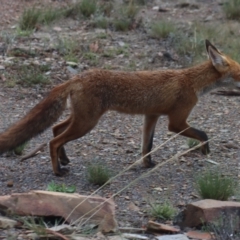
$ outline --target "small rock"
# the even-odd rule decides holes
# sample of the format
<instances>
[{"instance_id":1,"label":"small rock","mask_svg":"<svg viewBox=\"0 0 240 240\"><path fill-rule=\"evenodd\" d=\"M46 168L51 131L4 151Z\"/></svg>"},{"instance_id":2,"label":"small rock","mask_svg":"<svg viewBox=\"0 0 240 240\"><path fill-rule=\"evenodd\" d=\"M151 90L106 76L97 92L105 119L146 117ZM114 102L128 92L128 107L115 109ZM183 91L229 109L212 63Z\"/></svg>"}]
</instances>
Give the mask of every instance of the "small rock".
<instances>
[{"instance_id":1,"label":"small rock","mask_svg":"<svg viewBox=\"0 0 240 240\"><path fill-rule=\"evenodd\" d=\"M77 75L78 73L79 72L70 66L67 66L67 70L73 75Z\"/></svg>"},{"instance_id":2,"label":"small rock","mask_svg":"<svg viewBox=\"0 0 240 240\"><path fill-rule=\"evenodd\" d=\"M175 235L169 235L161 236L157 236L156 239L161 240L189 240L189 238L182 234L177 234Z\"/></svg>"},{"instance_id":3,"label":"small rock","mask_svg":"<svg viewBox=\"0 0 240 240\"><path fill-rule=\"evenodd\" d=\"M155 6L151 9L157 11L159 10L159 6Z\"/></svg>"},{"instance_id":4,"label":"small rock","mask_svg":"<svg viewBox=\"0 0 240 240\"><path fill-rule=\"evenodd\" d=\"M205 18L205 22L210 21L214 20L213 19L213 17L214 16L210 15L209 16Z\"/></svg>"},{"instance_id":5,"label":"small rock","mask_svg":"<svg viewBox=\"0 0 240 240\"><path fill-rule=\"evenodd\" d=\"M210 240L212 239L212 235L210 233L206 232L193 231L189 231L186 233L186 237L187 236L192 239L206 240Z\"/></svg>"},{"instance_id":6,"label":"small rock","mask_svg":"<svg viewBox=\"0 0 240 240\"><path fill-rule=\"evenodd\" d=\"M62 30L62 28L58 27L54 27L53 30L57 32L63 31Z\"/></svg>"},{"instance_id":7,"label":"small rock","mask_svg":"<svg viewBox=\"0 0 240 240\"><path fill-rule=\"evenodd\" d=\"M149 221L147 225L147 229L148 231L157 232L164 232L179 233L180 231L179 229L169 225L157 223L158 222Z\"/></svg>"},{"instance_id":8,"label":"small rock","mask_svg":"<svg viewBox=\"0 0 240 240\"><path fill-rule=\"evenodd\" d=\"M122 237L129 239L137 239L148 240L149 238L143 235L135 234L125 233L121 235L124 236Z\"/></svg>"},{"instance_id":9,"label":"small rock","mask_svg":"<svg viewBox=\"0 0 240 240\"><path fill-rule=\"evenodd\" d=\"M136 212L140 211L139 207L137 206L132 202L128 205L128 209L132 211L136 211Z\"/></svg>"},{"instance_id":10,"label":"small rock","mask_svg":"<svg viewBox=\"0 0 240 240\"><path fill-rule=\"evenodd\" d=\"M76 66L74 67L78 66L78 63L69 61L65 63L70 66Z\"/></svg>"},{"instance_id":11,"label":"small rock","mask_svg":"<svg viewBox=\"0 0 240 240\"><path fill-rule=\"evenodd\" d=\"M126 44L124 42L120 41L118 42L119 46L124 47Z\"/></svg>"},{"instance_id":12,"label":"small rock","mask_svg":"<svg viewBox=\"0 0 240 240\"><path fill-rule=\"evenodd\" d=\"M4 217L1 217L0 215L0 229L3 229L12 228L16 226L18 224L17 221Z\"/></svg>"},{"instance_id":13,"label":"small rock","mask_svg":"<svg viewBox=\"0 0 240 240\"><path fill-rule=\"evenodd\" d=\"M7 183L7 187L13 187L13 180L9 180Z\"/></svg>"},{"instance_id":14,"label":"small rock","mask_svg":"<svg viewBox=\"0 0 240 240\"><path fill-rule=\"evenodd\" d=\"M61 224L63 225L58 225L51 228L48 228L48 229L53 231L58 232L65 234L72 234L75 230L74 228L69 225L65 224Z\"/></svg>"}]
</instances>

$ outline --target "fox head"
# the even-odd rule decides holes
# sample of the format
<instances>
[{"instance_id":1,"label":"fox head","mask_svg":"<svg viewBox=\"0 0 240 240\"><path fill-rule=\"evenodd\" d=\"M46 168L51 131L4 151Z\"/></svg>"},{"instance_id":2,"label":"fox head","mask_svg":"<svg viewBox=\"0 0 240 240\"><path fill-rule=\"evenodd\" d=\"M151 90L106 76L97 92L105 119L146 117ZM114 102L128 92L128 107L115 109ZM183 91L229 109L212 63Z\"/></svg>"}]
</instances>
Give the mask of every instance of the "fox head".
<instances>
[{"instance_id":1,"label":"fox head","mask_svg":"<svg viewBox=\"0 0 240 240\"><path fill-rule=\"evenodd\" d=\"M223 85L227 85L240 86L240 64L233 60L229 57L219 51L215 46L210 43L210 41L206 40L205 43L206 43L206 47L209 58L211 60L212 64L215 68L221 75L222 76L219 80Z\"/></svg>"}]
</instances>

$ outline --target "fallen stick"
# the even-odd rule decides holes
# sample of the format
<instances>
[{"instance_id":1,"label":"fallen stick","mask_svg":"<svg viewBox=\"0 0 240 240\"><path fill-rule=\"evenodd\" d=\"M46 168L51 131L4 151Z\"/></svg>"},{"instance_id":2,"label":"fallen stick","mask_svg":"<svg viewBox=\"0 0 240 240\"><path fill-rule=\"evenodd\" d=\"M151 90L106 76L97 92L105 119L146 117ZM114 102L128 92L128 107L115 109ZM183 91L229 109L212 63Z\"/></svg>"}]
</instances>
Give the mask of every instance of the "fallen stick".
<instances>
[{"instance_id":1,"label":"fallen stick","mask_svg":"<svg viewBox=\"0 0 240 240\"><path fill-rule=\"evenodd\" d=\"M238 91L216 91L218 92L214 92L210 94L217 95L232 96L240 96L240 92Z\"/></svg>"},{"instance_id":2,"label":"fallen stick","mask_svg":"<svg viewBox=\"0 0 240 240\"><path fill-rule=\"evenodd\" d=\"M25 160L35 156L36 155L42 150L43 150L44 147L47 146L47 143L44 143L40 145L29 153L24 156L20 159L20 163L21 162Z\"/></svg>"}]
</instances>

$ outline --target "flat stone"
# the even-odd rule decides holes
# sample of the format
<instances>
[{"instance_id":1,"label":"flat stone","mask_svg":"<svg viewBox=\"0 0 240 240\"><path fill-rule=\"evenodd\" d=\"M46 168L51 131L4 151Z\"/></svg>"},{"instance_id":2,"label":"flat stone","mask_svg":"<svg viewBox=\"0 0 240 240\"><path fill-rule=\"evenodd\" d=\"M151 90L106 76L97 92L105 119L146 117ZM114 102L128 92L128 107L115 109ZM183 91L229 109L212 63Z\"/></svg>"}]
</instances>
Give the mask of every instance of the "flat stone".
<instances>
[{"instance_id":1,"label":"flat stone","mask_svg":"<svg viewBox=\"0 0 240 240\"><path fill-rule=\"evenodd\" d=\"M196 227L205 223L211 222L215 221L220 218L223 213L226 214L235 214L240 212L240 204L239 202L229 201L221 201L209 199L204 199L206 200L201 200L187 205L185 210L178 215L177 219L176 224L180 226L181 228L190 227Z\"/></svg>"},{"instance_id":2,"label":"flat stone","mask_svg":"<svg viewBox=\"0 0 240 240\"><path fill-rule=\"evenodd\" d=\"M27 193L16 193L9 195L4 196L0 196L0 210L3 212L10 212L13 214L27 216L60 216L64 218L66 222L77 223L80 221L82 222L87 221L88 225L90 223L97 224L99 228L99 231L106 232L111 232L115 231L117 227L117 223L115 219L115 205L112 199L108 199L100 197L87 196L76 194L61 193L57 192L43 191L31 191Z\"/></svg>"},{"instance_id":3,"label":"flat stone","mask_svg":"<svg viewBox=\"0 0 240 240\"><path fill-rule=\"evenodd\" d=\"M147 231L154 232L164 232L179 233L180 231L179 229L169 225L158 223L151 221L149 221L147 225Z\"/></svg>"},{"instance_id":4,"label":"flat stone","mask_svg":"<svg viewBox=\"0 0 240 240\"><path fill-rule=\"evenodd\" d=\"M186 234L186 236L190 237L189 238L201 240L209 240L213 239L212 235L210 233L206 232L192 231L188 231Z\"/></svg>"}]
</instances>

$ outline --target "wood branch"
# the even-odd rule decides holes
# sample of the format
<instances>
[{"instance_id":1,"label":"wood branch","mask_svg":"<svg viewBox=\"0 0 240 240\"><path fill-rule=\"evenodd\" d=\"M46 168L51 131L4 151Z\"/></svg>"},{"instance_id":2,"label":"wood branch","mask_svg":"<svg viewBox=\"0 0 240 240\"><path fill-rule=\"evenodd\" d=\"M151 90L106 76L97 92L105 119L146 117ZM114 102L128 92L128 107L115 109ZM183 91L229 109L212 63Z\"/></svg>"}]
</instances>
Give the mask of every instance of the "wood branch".
<instances>
[{"instance_id":1,"label":"wood branch","mask_svg":"<svg viewBox=\"0 0 240 240\"><path fill-rule=\"evenodd\" d=\"M41 151L43 150L46 145L47 147L47 143L44 143L40 145L29 153L24 156L20 159L20 163L21 162L25 160L35 156L36 155Z\"/></svg>"},{"instance_id":2,"label":"wood branch","mask_svg":"<svg viewBox=\"0 0 240 240\"><path fill-rule=\"evenodd\" d=\"M232 96L240 96L240 92L238 91L216 91L218 92L214 92L210 94L217 95Z\"/></svg>"}]
</instances>

